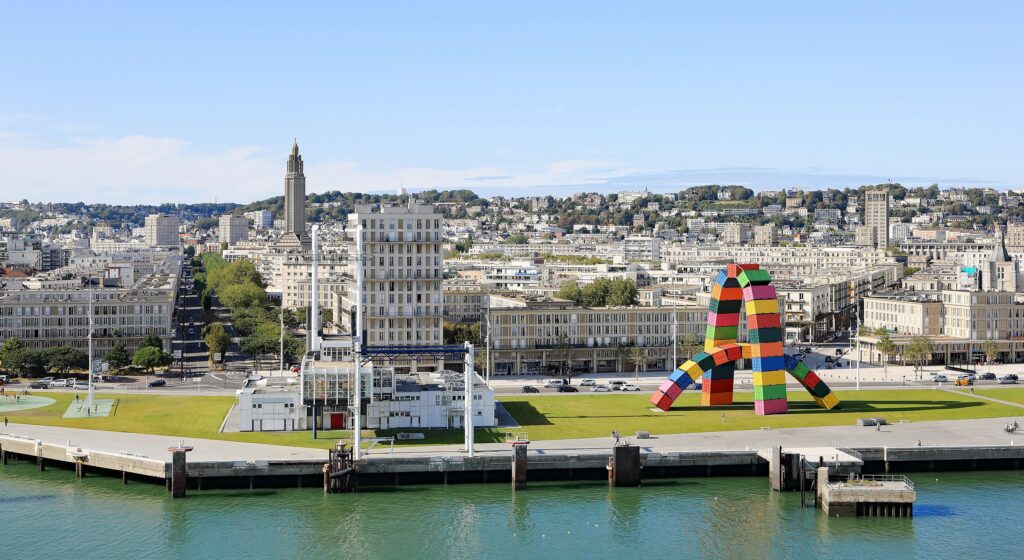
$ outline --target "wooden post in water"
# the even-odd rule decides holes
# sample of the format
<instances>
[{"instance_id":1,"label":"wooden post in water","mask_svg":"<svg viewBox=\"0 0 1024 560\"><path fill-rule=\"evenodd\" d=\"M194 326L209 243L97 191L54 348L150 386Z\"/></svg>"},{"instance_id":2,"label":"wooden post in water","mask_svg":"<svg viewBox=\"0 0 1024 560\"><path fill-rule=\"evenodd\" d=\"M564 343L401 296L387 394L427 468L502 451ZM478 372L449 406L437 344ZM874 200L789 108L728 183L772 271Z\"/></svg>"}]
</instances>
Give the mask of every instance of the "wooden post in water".
<instances>
[{"instance_id":1,"label":"wooden post in water","mask_svg":"<svg viewBox=\"0 0 1024 560\"><path fill-rule=\"evenodd\" d=\"M614 487L623 486L639 486L641 482L641 473L640 450L638 446L625 444L627 445L615 445L612 449L612 454L608 466L609 484Z\"/></svg>"},{"instance_id":2,"label":"wooden post in water","mask_svg":"<svg viewBox=\"0 0 1024 560\"><path fill-rule=\"evenodd\" d=\"M186 453L192 450L193 447L179 444L179 446L167 448L172 454L172 458L170 478L170 490L172 494L172 498L184 498L186 494L187 480Z\"/></svg>"},{"instance_id":3,"label":"wooden post in water","mask_svg":"<svg viewBox=\"0 0 1024 560\"><path fill-rule=\"evenodd\" d=\"M512 465L512 481L514 490L522 490L526 488L527 476L527 461L528 443L513 443L513 449L514 451Z\"/></svg>"}]
</instances>

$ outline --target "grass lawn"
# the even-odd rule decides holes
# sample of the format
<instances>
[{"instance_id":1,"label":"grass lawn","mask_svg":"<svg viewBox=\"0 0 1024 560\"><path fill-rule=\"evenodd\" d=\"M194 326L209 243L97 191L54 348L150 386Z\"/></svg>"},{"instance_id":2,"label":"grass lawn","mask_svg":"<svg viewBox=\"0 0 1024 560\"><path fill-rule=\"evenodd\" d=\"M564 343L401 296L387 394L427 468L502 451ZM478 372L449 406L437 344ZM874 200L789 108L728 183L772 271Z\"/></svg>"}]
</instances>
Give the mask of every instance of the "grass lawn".
<instances>
[{"instance_id":1,"label":"grass lawn","mask_svg":"<svg viewBox=\"0 0 1024 560\"><path fill-rule=\"evenodd\" d=\"M987 389L976 389L977 394L1006 401L1017 403L1024 405L1024 386L1020 387ZM1015 414L1024 415L1024 410L1020 410Z\"/></svg>"},{"instance_id":2,"label":"grass lawn","mask_svg":"<svg viewBox=\"0 0 1024 560\"><path fill-rule=\"evenodd\" d=\"M929 389L900 390L840 391L841 409L830 411L821 409L803 392L789 391L790 409L789 414L761 417L753 414L752 393L736 393L736 404L730 406L700 407L700 393L689 393L679 398L670 412L653 411L647 393L597 395L503 396L499 399L522 426L514 429L478 429L476 438L479 443L504 441L505 431L524 431L534 440L605 437L614 429L627 436L641 430L657 434L757 429L761 427L783 428L854 424L858 417L883 417L891 422L965 419L1022 415L1022 409L964 395ZM227 397L100 394L105 398L119 399L114 416L106 418L66 419L62 416L74 394L53 392L45 395L58 401L50 406L7 414L12 422L211 439L323 448L332 447L336 439L348 436L347 432L322 432L320 439L313 440L310 432L247 433L219 433L219 427L235 398ZM462 443L462 430L421 430L428 438L402 445ZM986 389L977 393L1024 404L1024 389ZM381 436L393 435L397 430L377 432Z\"/></svg>"}]
</instances>

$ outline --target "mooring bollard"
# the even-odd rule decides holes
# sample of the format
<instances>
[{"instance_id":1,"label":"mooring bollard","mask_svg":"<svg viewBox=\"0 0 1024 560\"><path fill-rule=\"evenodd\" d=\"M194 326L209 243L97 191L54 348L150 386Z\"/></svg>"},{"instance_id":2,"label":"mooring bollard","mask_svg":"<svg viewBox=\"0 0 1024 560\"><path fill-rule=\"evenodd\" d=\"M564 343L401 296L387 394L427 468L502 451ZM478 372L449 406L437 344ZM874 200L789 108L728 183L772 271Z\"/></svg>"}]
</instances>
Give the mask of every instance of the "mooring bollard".
<instances>
[{"instance_id":1,"label":"mooring bollard","mask_svg":"<svg viewBox=\"0 0 1024 560\"><path fill-rule=\"evenodd\" d=\"M172 494L172 498L183 498L186 494L187 478L186 453L192 451L193 447L180 444L176 447L167 448L172 454L171 472L169 481L170 483L170 490Z\"/></svg>"},{"instance_id":2,"label":"mooring bollard","mask_svg":"<svg viewBox=\"0 0 1024 560\"><path fill-rule=\"evenodd\" d=\"M512 464L512 474L513 490L519 490L525 489L527 480L527 461L528 443L514 443L513 448L514 452Z\"/></svg>"}]
</instances>

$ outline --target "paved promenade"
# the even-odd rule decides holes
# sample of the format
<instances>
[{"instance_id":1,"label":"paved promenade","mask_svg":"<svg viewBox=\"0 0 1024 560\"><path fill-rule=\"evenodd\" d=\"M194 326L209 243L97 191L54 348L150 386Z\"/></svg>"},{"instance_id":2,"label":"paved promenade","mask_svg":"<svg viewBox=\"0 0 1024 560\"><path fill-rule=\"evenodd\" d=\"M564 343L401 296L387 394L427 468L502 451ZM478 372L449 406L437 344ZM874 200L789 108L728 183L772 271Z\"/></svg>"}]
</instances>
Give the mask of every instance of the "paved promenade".
<instances>
[{"instance_id":1,"label":"paved promenade","mask_svg":"<svg viewBox=\"0 0 1024 560\"><path fill-rule=\"evenodd\" d=\"M840 426L659 435L637 441L632 434L622 434L623 438L639 444L645 452L716 451L762 449L775 445L787 447L913 447L920 441L922 446L987 446L1024 445L1024 433L1006 434L1002 429L1005 424L1015 421L1024 423L1024 409L1020 417L921 422L883 426L880 430L870 427ZM98 451L138 453L154 459L169 458L167 448L181 441L196 448L188 456L188 461L229 461L326 459L326 450L282 446L54 427L11 424L0 432L43 440L48 443L65 444L69 441L75 446ZM613 442L610 437L540 441L531 442L530 451L535 454L556 453L581 454L607 452ZM395 456L436 456L462 453L462 445L395 446ZM502 443L477 444L477 453L490 455L511 454L510 445ZM369 457L386 457L392 453L388 446L378 446L369 453Z\"/></svg>"}]
</instances>

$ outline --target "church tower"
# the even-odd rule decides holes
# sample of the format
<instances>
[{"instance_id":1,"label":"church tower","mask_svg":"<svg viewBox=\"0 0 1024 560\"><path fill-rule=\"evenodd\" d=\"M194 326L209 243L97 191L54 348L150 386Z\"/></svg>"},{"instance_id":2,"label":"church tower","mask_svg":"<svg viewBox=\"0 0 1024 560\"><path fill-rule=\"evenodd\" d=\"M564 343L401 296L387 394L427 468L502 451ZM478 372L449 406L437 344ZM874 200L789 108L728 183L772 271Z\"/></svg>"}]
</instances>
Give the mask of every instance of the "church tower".
<instances>
[{"instance_id":1,"label":"church tower","mask_svg":"<svg viewBox=\"0 0 1024 560\"><path fill-rule=\"evenodd\" d=\"M285 177L284 233L276 245L280 247L308 248L311 242L306 230L305 197L306 199L305 180L303 169L303 163L296 140L293 145L287 164L287 169Z\"/></svg>"}]
</instances>

